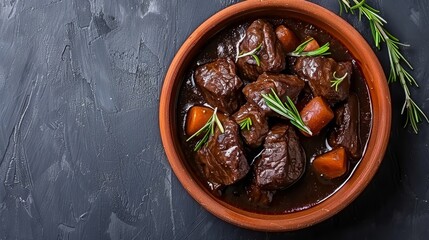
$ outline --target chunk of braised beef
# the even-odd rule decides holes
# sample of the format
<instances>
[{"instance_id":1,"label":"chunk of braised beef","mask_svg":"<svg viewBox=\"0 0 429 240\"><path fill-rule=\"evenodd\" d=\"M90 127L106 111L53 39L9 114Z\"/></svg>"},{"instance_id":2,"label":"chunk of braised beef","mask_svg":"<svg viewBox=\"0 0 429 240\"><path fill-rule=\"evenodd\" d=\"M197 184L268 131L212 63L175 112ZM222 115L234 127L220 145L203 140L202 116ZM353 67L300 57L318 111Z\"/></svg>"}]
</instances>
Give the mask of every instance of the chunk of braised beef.
<instances>
[{"instance_id":1,"label":"chunk of braised beef","mask_svg":"<svg viewBox=\"0 0 429 240\"><path fill-rule=\"evenodd\" d=\"M263 190L253 182L250 185L246 186L246 191L249 201L250 201L257 205L261 207L268 207L272 201L275 191L265 190Z\"/></svg>"},{"instance_id":2,"label":"chunk of braised beef","mask_svg":"<svg viewBox=\"0 0 429 240\"><path fill-rule=\"evenodd\" d=\"M267 106L263 97L262 94L267 94L271 93L272 88L277 94L282 101L286 101L286 96L289 96L292 100L296 100L301 91L305 87L305 82L297 77L293 75L279 74L272 74L264 73L258 77L258 80L247 85L243 88L243 92L245 96L247 101L259 107L260 111L264 114L273 115L273 111Z\"/></svg>"},{"instance_id":3,"label":"chunk of braised beef","mask_svg":"<svg viewBox=\"0 0 429 240\"><path fill-rule=\"evenodd\" d=\"M233 114L239 107L239 93L243 84L239 77L236 74L236 70L234 62L232 60L224 58L220 58L215 61L201 66L196 69L195 74L196 83L205 99L211 106L219 108L222 112Z\"/></svg>"},{"instance_id":4,"label":"chunk of braised beef","mask_svg":"<svg viewBox=\"0 0 429 240\"><path fill-rule=\"evenodd\" d=\"M206 144L201 149L197 151L196 158L197 166L208 182L224 185L230 185L243 178L248 172L250 168L245 155L239 134L239 126L231 119L227 117L221 119L224 129L224 133L222 133L217 126L213 136L211 136Z\"/></svg>"},{"instance_id":5,"label":"chunk of braised beef","mask_svg":"<svg viewBox=\"0 0 429 240\"><path fill-rule=\"evenodd\" d=\"M344 100L349 96L350 82L352 71L352 66L351 62L341 62L337 63L334 59L322 57L301 57L297 58L292 70L302 78L307 80L310 87L315 97L316 96L322 96L329 102L333 104ZM334 75L339 78L347 74L344 80L339 85L337 90L332 85L332 80L334 80Z\"/></svg>"},{"instance_id":6,"label":"chunk of braised beef","mask_svg":"<svg viewBox=\"0 0 429 240\"><path fill-rule=\"evenodd\" d=\"M334 147L343 146L352 157L356 159L360 158L362 154L359 129L359 102L358 98L355 94L351 94L346 102L338 108L335 112L335 122L336 124L332 132L329 137L329 144Z\"/></svg>"},{"instance_id":7,"label":"chunk of braised beef","mask_svg":"<svg viewBox=\"0 0 429 240\"><path fill-rule=\"evenodd\" d=\"M287 188L296 182L304 174L306 162L305 154L294 129L288 125L275 125L268 134L265 140L264 149L260 157L256 161L254 167L255 181L257 186L264 190L278 190Z\"/></svg>"},{"instance_id":8,"label":"chunk of braised beef","mask_svg":"<svg viewBox=\"0 0 429 240\"><path fill-rule=\"evenodd\" d=\"M260 61L260 65L258 67L257 61L251 56L246 56L238 59L237 64L240 74L248 80L253 81L257 79L259 75L265 72L278 73L284 70L286 65L286 60L284 51L281 44L278 40L271 24L264 20L258 19L251 24L246 31L246 35L240 45L240 52L246 53L258 48L261 44L261 47L257 55Z\"/></svg>"},{"instance_id":9,"label":"chunk of braised beef","mask_svg":"<svg viewBox=\"0 0 429 240\"><path fill-rule=\"evenodd\" d=\"M250 103L246 103L232 116L238 125L249 117L252 123L249 129L241 129L241 134L244 140L247 145L253 148L259 147L263 142L269 130L268 122L265 116L260 112L258 107Z\"/></svg>"}]
</instances>

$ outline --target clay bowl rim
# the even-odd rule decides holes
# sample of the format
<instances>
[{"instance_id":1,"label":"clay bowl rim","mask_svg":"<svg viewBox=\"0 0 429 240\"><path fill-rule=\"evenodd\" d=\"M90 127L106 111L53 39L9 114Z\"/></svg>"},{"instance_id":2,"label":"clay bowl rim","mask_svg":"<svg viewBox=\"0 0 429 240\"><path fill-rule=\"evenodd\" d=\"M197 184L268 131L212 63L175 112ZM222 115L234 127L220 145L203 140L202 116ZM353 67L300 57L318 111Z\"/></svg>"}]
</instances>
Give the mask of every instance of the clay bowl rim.
<instances>
[{"instance_id":1,"label":"clay bowl rim","mask_svg":"<svg viewBox=\"0 0 429 240\"><path fill-rule=\"evenodd\" d=\"M363 190L374 176L383 158L389 140L391 121L391 104L389 90L384 72L376 56L364 38L350 25L337 15L322 7L306 1L298 0L273 0L269 1L244 1L226 8L215 14L203 23L192 33L179 50L173 60L166 75L160 96L159 117L160 132L164 148L169 162L174 172L182 185L193 198L208 211L223 220L238 226L254 230L269 231L287 231L301 229L320 222L334 215L351 203ZM334 194L322 202L310 208L297 212L278 215L272 215L249 212L230 205L212 196L198 181L183 158L178 141L176 125L176 111L178 91L184 73L200 47L209 39L227 25L243 19L243 17L253 18L267 16L282 15L287 12L287 17L294 17L313 24L329 33L343 44L360 63L361 68L370 92L371 104L373 115L372 127L367 148L362 160L348 181Z\"/></svg>"}]
</instances>

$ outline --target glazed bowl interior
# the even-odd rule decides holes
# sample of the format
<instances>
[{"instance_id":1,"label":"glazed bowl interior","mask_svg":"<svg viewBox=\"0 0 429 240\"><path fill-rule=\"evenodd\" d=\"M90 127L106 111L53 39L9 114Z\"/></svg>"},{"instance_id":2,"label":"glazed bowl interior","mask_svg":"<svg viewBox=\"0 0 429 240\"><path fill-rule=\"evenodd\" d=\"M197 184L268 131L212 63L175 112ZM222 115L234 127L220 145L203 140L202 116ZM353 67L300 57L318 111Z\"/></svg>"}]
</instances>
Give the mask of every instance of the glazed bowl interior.
<instances>
[{"instance_id":1,"label":"glazed bowl interior","mask_svg":"<svg viewBox=\"0 0 429 240\"><path fill-rule=\"evenodd\" d=\"M391 113L390 96L385 77L380 64L368 44L353 27L336 15L325 9L312 3L298 0L272 0L270 1L250 1L238 3L219 12L203 23L186 41L180 49L172 62L165 78L160 100L160 127L161 135L166 154L172 168L182 185L196 201L213 214L226 221L242 227L258 230L269 231L285 231L299 229L312 225L330 217L345 207L361 193L375 173L383 157L387 145L390 129ZM179 142L177 125L177 101L181 84L184 80L185 71L191 67L192 61L211 38L225 28L239 22L250 21L259 18L283 18L293 18L310 23L327 32L342 43L359 63L369 89L373 117L370 135L365 153L359 165L348 181L334 194L324 201L306 210L285 214L272 215L249 212L232 206L213 196L199 181L182 152Z\"/></svg>"}]
</instances>

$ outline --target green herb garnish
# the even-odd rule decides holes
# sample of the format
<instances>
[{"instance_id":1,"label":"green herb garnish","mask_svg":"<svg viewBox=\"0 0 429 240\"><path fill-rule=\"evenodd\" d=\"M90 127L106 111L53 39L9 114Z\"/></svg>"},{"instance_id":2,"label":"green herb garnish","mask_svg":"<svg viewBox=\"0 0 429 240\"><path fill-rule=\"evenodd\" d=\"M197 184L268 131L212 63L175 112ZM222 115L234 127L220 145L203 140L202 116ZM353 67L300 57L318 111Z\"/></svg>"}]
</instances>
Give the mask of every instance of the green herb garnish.
<instances>
[{"instance_id":1,"label":"green herb garnish","mask_svg":"<svg viewBox=\"0 0 429 240\"><path fill-rule=\"evenodd\" d=\"M248 117L244 119L239 123L241 129L243 130L248 129L246 130L250 130L251 124L252 126L252 121L250 117Z\"/></svg>"},{"instance_id":2,"label":"green herb garnish","mask_svg":"<svg viewBox=\"0 0 429 240\"><path fill-rule=\"evenodd\" d=\"M302 131L310 135L312 135L312 133L310 129L306 126L301 117L295 105L291 99L287 96L287 101L284 103L282 102L276 93L273 89L271 89L272 93L268 94L262 94L263 97L267 106L275 112L288 119L289 119L292 124Z\"/></svg>"},{"instance_id":3,"label":"green herb garnish","mask_svg":"<svg viewBox=\"0 0 429 240\"><path fill-rule=\"evenodd\" d=\"M326 43L322 46L315 50L311 51L304 51L304 50L311 41L315 39L313 38L311 38L307 40L299 45L293 52L287 54L290 56L298 57L302 56L306 56L311 57L328 55L331 53L329 52L328 52L330 44L329 42Z\"/></svg>"},{"instance_id":4,"label":"green herb garnish","mask_svg":"<svg viewBox=\"0 0 429 240\"><path fill-rule=\"evenodd\" d=\"M215 127L215 123L219 129L222 133L224 133L224 129L217 115L217 108L215 108L213 114L202 128L201 128L195 133L186 140L187 142L196 137L204 133L204 134L203 138L199 140L196 144L194 148L194 151L198 151L208 140L210 137L214 135Z\"/></svg>"},{"instance_id":5,"label":"green herb garnish","mask_svg":"<svg viewBox=\"0 0 429 240\"><path fill-rule=\"evenodd\" d=\"M235 58L237 59L248 56L252 56L255 61L258 67L259 65L260 67L260 60L258 56L257 55L259 51L262 47L262 43L260 43L256 48L246 53L242 52Z\"/></svg>"},{"instance_id":6,"label":"green herb garnish","mask_svg":"<svg viewBox=\"0 0 429 240\"><path fill-rule=\"evenodd\" d=\"M333 75L333 80L331 80L331 87L334 87L336 92L337 90L338 92L338 89L339 85L343 82L346 77L347 77L348 73L345 73L344 76L340 77L338 77L336 76L336 72L334 72Z\"/></svg>"},{"instance_id":7,"label":"green herb garnish","mask_svg":"<svg viewBox=\"0 0 429 240\"><path fill-rule=\"evenodd\" d=\"M380 16L380 11L372 7L365 2L365 0L360 1L354 0L338 0L340 7L340 14L342 14L343 9L348 13L355 14L356 9L359 13L359 20L361 20L363 14L368 19L373 39L375 46L379 49L382 42L385 43L388 51L390 63L390 72L388 80L389 83L400 81L399 82L404 91L405 99L401 112L402 116L407 111L407 115L404 127L410 124L414 132L418 134L418 128L417 124L425 120L429 122L428 118L418 105L412 100L409 87L413 85L417 87L419 86L414 78L403 66L407 67L411 70L414 69L400 51L400 47L408 47L409 45L400 42L398 38L389 33L383 26L388 22Z\"/></svg>"}]
</instances>

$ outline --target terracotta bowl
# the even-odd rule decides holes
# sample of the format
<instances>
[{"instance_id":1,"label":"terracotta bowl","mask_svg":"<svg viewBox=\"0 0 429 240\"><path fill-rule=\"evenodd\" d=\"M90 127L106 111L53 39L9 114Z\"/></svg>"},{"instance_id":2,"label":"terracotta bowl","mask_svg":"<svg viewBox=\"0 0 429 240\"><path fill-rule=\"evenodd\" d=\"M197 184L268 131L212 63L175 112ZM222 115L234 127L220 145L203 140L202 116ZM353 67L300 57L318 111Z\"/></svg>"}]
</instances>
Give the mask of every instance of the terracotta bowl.
<instances>
[{"instance_id":1,"label":"terracotta bowl","mask_svg":"<svg viewBox=\"0 0 429 240\"><path fill-rule=\"evenodd\" d=\"M161 136L165 151L171 166L177 177L183 186L195 200L211 213L228 222L244 228L267 231L286 231L304 228L327 219L340 211L353 201L365 188L376 172L383 158L388 141L391 123L391 104L389 91L383 70L377 58L363 37L350 25L335 14L315 4L301 0L261 0L259 1L244 1L229 7L215 14L198 27L185 42L174 58L166 75L160 99L159 119ZM288 214L274 215L259 214L246 211L232 206L216 198L202 186L184 158L179 144L176 114L177 100L184 74L199 51L209 39L227 26L246 19L278 17L287 17L295 18L313 24L329 33L340 41L360 63L361 69L369 87L373 113L373 119L372 128L367 149L361 162L349 180L333 195L319 204L308 209Z\"/></svg>"}]
</instances>

